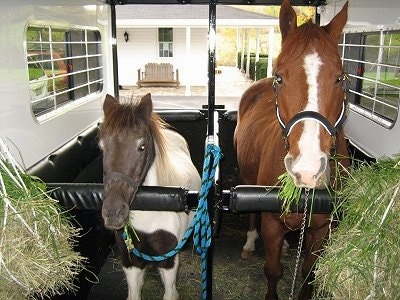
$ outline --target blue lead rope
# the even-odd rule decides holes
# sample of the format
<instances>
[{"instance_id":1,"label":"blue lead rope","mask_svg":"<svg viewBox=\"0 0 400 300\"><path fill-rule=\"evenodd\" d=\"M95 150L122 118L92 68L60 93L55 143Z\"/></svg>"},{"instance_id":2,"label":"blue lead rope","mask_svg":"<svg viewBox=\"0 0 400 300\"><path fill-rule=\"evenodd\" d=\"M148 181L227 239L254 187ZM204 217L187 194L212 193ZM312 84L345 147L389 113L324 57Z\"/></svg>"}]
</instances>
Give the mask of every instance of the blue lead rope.
<instances>
[{"instance_id":1,"label":"blue lead rope","mask_svg":"<svg viewBox=\"0 0 400 300\"><path fill-rule=\"evenodd\" d=\"M135 248L131 250L134 255L148 261L156 262L165 260L174 256L181 250L192 233L193 231L193 242L197 253L201 255L201 266L202 274L201 278L202 284L202 299L207 299L207 251L210 246L212 237L212 233L208 210L207 198L209 190L213 183L215 176L216 169L220 160L222 153L219 147L213 144L207 144L203 166L202 183L199 195L199 200L195 215L189 227L181 240L174 249L165 254L157 256L151 256L141 252ZM126 229L123 234L124 241L128 239L128 234ZM211 157L213 158L211 167Z\"/></svg>"}]
</instances>

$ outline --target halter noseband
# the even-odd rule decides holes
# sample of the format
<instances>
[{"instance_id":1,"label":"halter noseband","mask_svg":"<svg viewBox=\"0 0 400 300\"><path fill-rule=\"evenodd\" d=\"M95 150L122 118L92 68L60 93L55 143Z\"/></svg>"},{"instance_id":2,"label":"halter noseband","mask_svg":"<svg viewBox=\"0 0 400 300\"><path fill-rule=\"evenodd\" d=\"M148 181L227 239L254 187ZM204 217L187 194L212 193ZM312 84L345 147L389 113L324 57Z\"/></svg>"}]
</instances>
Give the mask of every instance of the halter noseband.
<instances>
[{"instance_id":1,"label":"halter noseband","mask_svg":"<svg viewBox=\"0 0 400 300\"><path fill-rule=\"evenodd\" d=\"M273 82L273 87L276 94L276 112L277 118L282 130L282 136L284 140L286 149L289 149L288 137L292 130L295 125L302 121L307 120L312 120L316 121L321 124L330 135L333 139L332 150L336 150L336 138L339 130L346 119L347 103L346 94L342 105L342 109L338 118L334 125L333 125L321 114L315 111L301 111L296 114L288 121L286 126L281 117L278 106L278 80L275 75ZM348 84L349 78L347 73L342 73L338 80L341 84L344 91L347 92L348 88Z\"/></svg>"}]
</instances>

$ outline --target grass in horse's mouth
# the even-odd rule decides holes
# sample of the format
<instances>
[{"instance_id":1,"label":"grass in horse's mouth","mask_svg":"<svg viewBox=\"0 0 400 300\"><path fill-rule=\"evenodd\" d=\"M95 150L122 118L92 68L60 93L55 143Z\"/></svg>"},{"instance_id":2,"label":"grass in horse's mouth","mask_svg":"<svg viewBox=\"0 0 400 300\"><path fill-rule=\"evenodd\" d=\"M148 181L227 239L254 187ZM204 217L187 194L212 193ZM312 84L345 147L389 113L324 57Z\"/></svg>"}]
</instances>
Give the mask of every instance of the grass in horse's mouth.
<instances>
[{"instance_id":1,"label":"grass in horse's mouth","mask_svg":"<svg viewBox=\"0 0 400 300\"><path fill-rule=\"evenodd\" d=\"M284 173L278 177L278 185L280 185L279 192L278 194L279 198L283 200L282 211L283 209L282 214L283 216L291 212L290 208L293 203L298 204L300 200L302 188L295 186L293 179L289 174L290 173L286 172Z\"/></svg>"}]
</instances>

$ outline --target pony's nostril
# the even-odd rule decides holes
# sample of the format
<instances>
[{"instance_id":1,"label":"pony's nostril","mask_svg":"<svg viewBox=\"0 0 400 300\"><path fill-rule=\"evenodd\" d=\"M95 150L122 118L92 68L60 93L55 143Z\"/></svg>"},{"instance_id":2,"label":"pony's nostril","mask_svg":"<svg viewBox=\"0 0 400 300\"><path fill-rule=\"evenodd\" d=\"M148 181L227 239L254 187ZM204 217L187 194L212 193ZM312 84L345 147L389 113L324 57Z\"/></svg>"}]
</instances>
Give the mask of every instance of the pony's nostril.
<instances>
[{"instance_id":1,"label":"pony's nostril","mask_svg":"<svg viewBox=\"0 0 400 300\"><path fill-rule=\"evenodd\" d=\"M129 212L129 206L125 203L123 203L120 208L116 211L116 215L117 219L121 221L125 221L128 216Z\"/></svg>"}]
</instances>

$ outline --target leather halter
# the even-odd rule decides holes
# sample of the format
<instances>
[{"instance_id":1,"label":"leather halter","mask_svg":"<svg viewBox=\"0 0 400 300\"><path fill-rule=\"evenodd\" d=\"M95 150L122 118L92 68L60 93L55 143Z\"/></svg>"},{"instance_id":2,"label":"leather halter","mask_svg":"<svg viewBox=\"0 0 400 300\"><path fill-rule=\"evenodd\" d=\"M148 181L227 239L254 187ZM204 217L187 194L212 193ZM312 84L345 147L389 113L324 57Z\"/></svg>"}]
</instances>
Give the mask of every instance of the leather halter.
<instances>
[{"instance_id":1,"label":"leather halter","mask_svg":"<svg viewBox=\"0 0 400 300\"><path fill-rule=\"evenodd\" d=\"M286 149L288 150L290 146L288 142L288 137L292 130L295 125L302 121L307 120L312 120L316 121L322 125L332 138L333 141L332 146L332 151L336 150L337 144L336 138L339 131L345 120L346 120L347 104L346 94L342 105L342 109L335 124L333 126L323 115L318 112L314 111L301 111L296 114L285 124L281 118L278 106L278 81L277 76L275 76L272 84L276 95L276 112L277 118L282 130L282 136L284 140ZM348 90L348 84L349 78L347 73L343 73L339 76L338 81L340 82L343 89L346 93Z\"/></svg>"}]
</instances>

